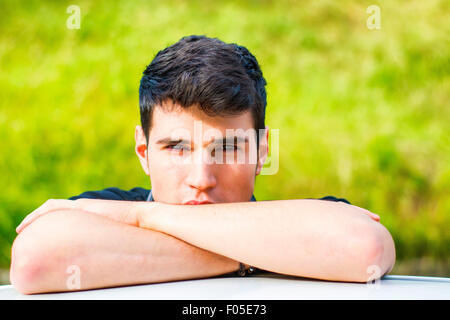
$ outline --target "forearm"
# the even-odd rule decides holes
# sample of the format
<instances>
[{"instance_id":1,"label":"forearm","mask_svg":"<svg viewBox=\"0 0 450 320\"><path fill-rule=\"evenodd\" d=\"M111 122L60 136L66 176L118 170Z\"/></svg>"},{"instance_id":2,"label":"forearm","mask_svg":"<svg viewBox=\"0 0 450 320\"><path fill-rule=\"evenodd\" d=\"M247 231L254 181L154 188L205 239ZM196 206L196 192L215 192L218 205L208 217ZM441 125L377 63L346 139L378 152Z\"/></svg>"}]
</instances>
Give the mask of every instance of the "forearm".
<instances>
[{"instance_id":1,"label":"forearm","mask_svg":"<svg viewBox=\"0 0 450 320\"><path fill-rule=\"evenodd\" d=\"M169 235L128 225L94 214L72 210L52 212L38 219L19 234L14 243L12 251L11 282L21 293L55 292L72 290L67 283L70 276L67 272L68 266L76 266L80 272L80 290L126 285L150 283L209 277L236 271L238 267L238 262L220 255L196 247Z\"/></svg>"},{"instance_id":2,"label":"forearm","mask_svg":"<svg viewBox=\"0 0 450 320\"><path fill-rule=\"evenodd\" d=\"M374 221L360 208L350 205L327 201L315 200L282 200L278 201L262 201L255 203L232 203L194 206L160 205L159 209L144 214L144 226L170 234L194 245L262 269L285 274L331 280L344 281L366 281L371 274L367 274L367 267L373 264L380 266L380 272L385 273L395 256L392 239L386 229L380 224ZM138 210L145 212L146 204L138 204Z\"/></svg>"}]
</instances>

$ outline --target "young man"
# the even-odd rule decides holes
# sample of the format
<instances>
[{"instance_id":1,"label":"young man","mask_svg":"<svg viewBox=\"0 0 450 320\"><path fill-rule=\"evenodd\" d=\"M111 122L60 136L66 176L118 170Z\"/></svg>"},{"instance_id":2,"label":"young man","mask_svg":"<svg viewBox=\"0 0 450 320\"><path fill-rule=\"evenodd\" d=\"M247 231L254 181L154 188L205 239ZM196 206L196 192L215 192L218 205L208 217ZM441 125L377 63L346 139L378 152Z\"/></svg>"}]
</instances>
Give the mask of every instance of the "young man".
<instances>
[{"instance_id":1,"label":"young man","mask_svg":"<svg viewBox=\"0 0 450 320\"><path fill-rule=\"evenodd\" d=\"M136 152L145 173L151 179L152 191L137 187L128 191L111 188L101 191L87 192L67 200L50 200L29 215L17 229L18 235L12 247L11 282L22 294L73 290L67 285L68 270L77 269L79 276L79 290L210 277L227 274L245 274L245 270L272 272L289 275L337 281L367 282L372 275L373 266L383 275L391 270L395 261L394 242L387 229L379 223L379 217L364 209L351 205L347 200L335 198L256 201L253 195L255 178L261 172L268 153L268 129L264 124L266 101L265 80L255 57L244 47L201 36L190 36L159 52L144 72L139 90L141 123L135 130Z\"/></svg>"}]
</instances>

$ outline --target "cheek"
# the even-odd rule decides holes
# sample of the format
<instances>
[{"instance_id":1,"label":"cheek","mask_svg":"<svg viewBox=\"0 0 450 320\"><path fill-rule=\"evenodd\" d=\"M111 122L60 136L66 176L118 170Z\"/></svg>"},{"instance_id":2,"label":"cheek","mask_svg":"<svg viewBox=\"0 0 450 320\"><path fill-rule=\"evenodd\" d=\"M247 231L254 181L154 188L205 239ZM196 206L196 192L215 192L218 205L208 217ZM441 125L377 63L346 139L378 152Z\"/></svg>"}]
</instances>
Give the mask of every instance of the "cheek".
<instances>
[{"instance_id":1,"label":"cheek","mask_svg":"<svg viewBox=\"0 0 450 320\"><path fill-rule=\"evenodd\" d=\"M254 184L256 165L243 164L227 165L225 164L220 166L219 170L217 170L220 182L229 187L231 186L241 188L252 188Z\"/></svg>"},{"instance_id":2,"label":"cheek","mask_svg":"<svg viewBox=\"0 0 450 320\"><path fill-rule=\"evenodd\" d=\"M171 188L179 183L183 178L183 174L186 170L183 170L183 165L177 163L174 159L170 157L169 153L161 152L155 152L149 156L149 164L150 178L152 182L152 185L157 185L163 187Z\"/></svg>"},{"instance_id":3,"label":"cheek","mask_svg":"<svg viewBox=\"0 0 450 320\"><path fill-rule=\"evenodd\" d=\"M224 167L220 172L219 181L220 179L221 192L226 203L227 202L244 202L249 200L254 192L255 174L256 169L255 165L223 165Z\"/></svg>"}]
</instances>

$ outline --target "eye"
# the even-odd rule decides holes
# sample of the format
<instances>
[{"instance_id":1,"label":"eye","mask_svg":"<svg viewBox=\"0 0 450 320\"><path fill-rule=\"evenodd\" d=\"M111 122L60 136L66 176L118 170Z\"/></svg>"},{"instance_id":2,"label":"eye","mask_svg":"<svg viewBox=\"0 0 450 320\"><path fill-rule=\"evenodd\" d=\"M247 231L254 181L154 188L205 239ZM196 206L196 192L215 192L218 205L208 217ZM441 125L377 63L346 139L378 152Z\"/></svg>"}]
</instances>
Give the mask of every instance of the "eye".
<instances>
[{"instance_id":1,"label":"eye","mask_svg":"<svg viewBox=\"0 0 450 320\"><path fill-rule=\"evenodd\" d=\"M164 148L167 149L177 151L189 151L190 149L190 148L184 145L178 144L174 145L168 145Z\"/></svg>"},{"instance_id":2,"label":"eye","mask_svg":"<svg viewBox=\"0 0 450 320\"><path fill-rule=\"evenodd\" d=\"M215 156L216 155L216 151L219 152L221 147L221 154L224 154L228 152L235 152L239 150L239 148L237 145L231 144L221 144L223 145L218 145L211 149L210 148L211 156Z\"/></svg>"}]
</instances>

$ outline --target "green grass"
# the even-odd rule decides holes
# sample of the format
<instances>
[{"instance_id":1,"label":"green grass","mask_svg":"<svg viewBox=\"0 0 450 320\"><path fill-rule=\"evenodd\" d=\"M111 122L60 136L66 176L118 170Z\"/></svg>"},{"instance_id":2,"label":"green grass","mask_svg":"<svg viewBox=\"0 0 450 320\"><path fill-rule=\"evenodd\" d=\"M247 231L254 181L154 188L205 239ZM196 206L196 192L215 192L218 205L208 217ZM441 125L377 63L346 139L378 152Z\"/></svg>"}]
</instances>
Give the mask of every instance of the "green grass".
<instances>
[{"instance_id":1,"label":"green grass","mask_svg":"<svg viewBox=\"0 0 450 320\"><path fill-rule=\"evenodd\" d=\"M150 187L134 153L134 126L139 123L138 88L141 73L158 51L188 34L203 34L247 46L258 58L268 83L267 125L280 131L280 169L277 175L257 177L255 194L258 200L320 197L327 195L339 196L378 214L395 239L399 261L428 257L437 261L450 261L450 245L450 40L449 3L445 1L378 1L381 11L381 30L368 30L366 9L372 1L282 1L117 1L76 1L82 10L81 30L68 30L66 9L72 2L7 1L0 2L0 187L0 267L9 268L10 248L15 236L15 228L25 215L50 198L67 198L85 191L115 186L126 189L137 186Z\"/></svg>"}]
</instances>

